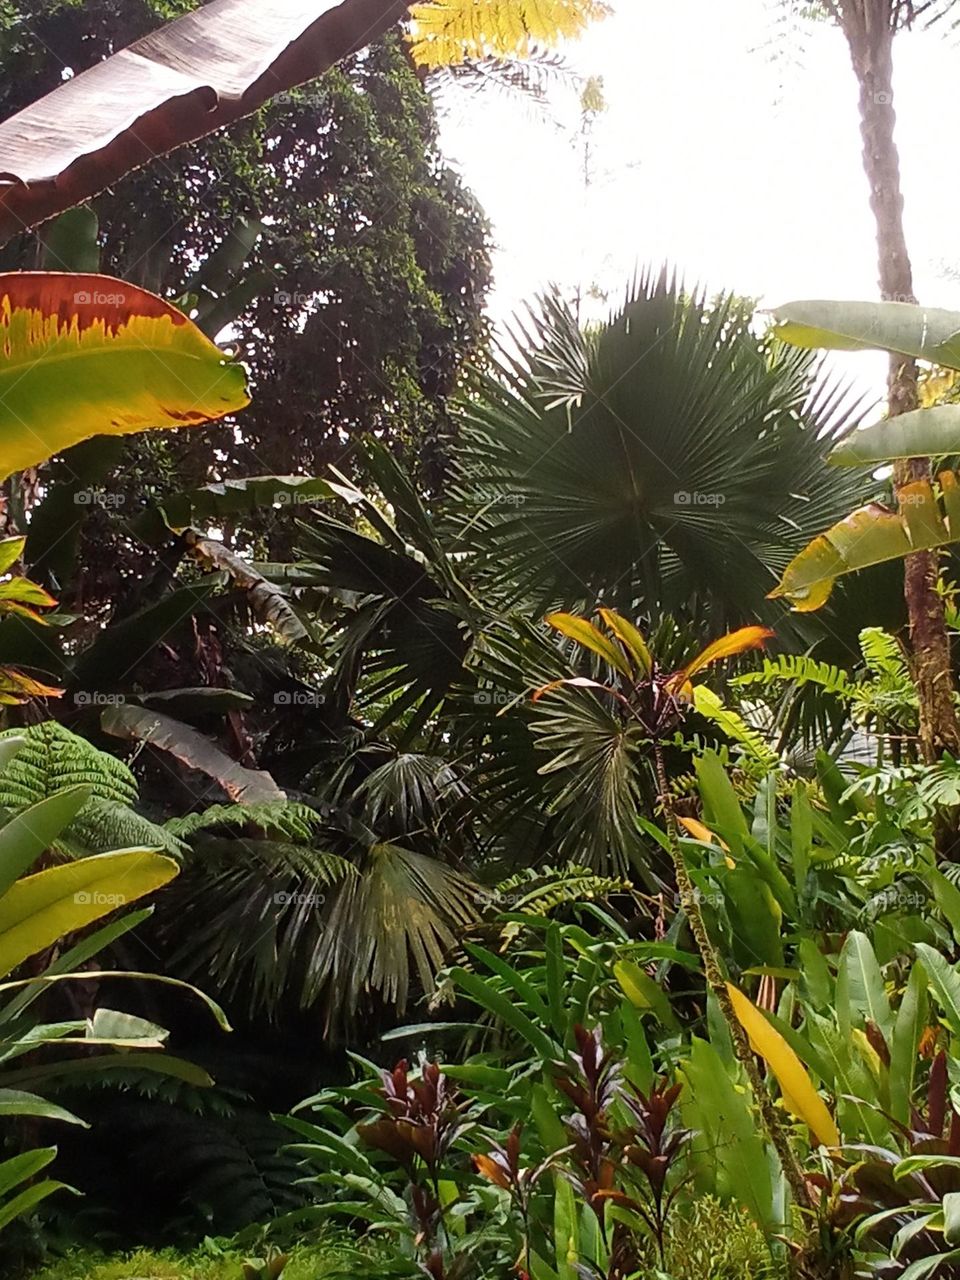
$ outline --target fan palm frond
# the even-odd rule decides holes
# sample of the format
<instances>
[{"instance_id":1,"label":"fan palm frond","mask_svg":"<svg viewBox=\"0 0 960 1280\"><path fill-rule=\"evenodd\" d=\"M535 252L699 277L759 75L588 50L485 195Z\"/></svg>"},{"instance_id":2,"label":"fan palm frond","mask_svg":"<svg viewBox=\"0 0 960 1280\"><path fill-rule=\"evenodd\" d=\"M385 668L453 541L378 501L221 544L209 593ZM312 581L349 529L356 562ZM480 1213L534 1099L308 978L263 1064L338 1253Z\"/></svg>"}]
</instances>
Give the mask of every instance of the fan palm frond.
<instances>
[{"instance_id":1,"label":"fan palm frond","mask_svg":"<svg viewBox=\"0 0 960 1280\"><path fill-rule=\"evenodd\" d=\"M781 612L765 601L782 567L831 514L839 518L864 491L864 479L839 473L824 461L825 443L854 426L855 410L839 387L820 381L817 361L751 331L750 308L731 295L709 302L699 293L689 294L665 274L640 277L619 313L597 331L583 333L569 307L556 296L547 297L513 335L519 355L503 355L500 376L486 376L479 396L461 407L463 544L482 551L493 586L538 610L602 601L631 616L707 615L715 628Z\"/></svg>"}]
</instances>

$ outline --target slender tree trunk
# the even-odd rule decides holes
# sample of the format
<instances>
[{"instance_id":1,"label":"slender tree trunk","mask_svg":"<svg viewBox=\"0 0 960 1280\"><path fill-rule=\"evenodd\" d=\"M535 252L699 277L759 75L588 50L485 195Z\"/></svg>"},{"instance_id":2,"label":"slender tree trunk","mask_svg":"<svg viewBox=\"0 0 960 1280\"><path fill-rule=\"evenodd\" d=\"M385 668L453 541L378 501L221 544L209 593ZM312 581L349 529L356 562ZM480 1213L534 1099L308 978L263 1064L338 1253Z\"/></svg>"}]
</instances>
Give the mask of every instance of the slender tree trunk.
<instances>
[{"instance_id":1,"label":"slender tree trunk","mask_svg":"<svg viewBox=\"0 0 960 1280\"><path fill-rule=\"evenodd\" d=\"M893 41L905 7L899 0L836 0L829 6L846 36L858 85L864 169L870 186L870 200L875 220L881 295L884 300L914 302L912 269L904 233L903 208L893 102ZM937 594L938 553L926 550L905 558L905 594L920 712L920 745L924 760L936 761L945 748L955 754L960 746L960 731L954 706L952 664L942 598ZM892 355L888 381L889 415L896 416L919 408L915 361ZM894 481L899 503L904 484L931 476L928 459L918 458L896 463Z\"/></svg>"}]
</instances>

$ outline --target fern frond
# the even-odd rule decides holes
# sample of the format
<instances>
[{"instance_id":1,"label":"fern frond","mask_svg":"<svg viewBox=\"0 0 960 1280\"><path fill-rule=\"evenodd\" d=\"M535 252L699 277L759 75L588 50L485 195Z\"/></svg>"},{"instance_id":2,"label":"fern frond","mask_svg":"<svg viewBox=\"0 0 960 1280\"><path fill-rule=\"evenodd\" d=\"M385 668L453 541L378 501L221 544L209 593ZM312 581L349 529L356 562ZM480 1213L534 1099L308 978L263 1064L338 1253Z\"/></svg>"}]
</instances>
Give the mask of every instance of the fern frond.
<instances>
[{"instance_id":1,"label":"fern frond","mask_svg":"<svg viewBox=\"0 0 960 1280\"><path fill-rule=\"evenodd\" d=\"M186 840L200 832L208 832L221 828L231 831L244 831L258 829L269 836L275 836L292 843L310 844L323 825L321 816L307 805L293 802L266 802L252 805L215 805L201 811L167 821L164 828L175 837Z\"/></svg>"},{"instance_id":2,"label":"fern frond","mask_svg":"<svg viewBox=\"0 0 960 1280\"><path fill-rule=\"evenodd\" d=\"M0 774L0 807L16 810L34 804L56 792L75 786L87 786L93 797L119 805L134 806L139 798L136 778L123 762L102 751L53 720L38 725L0 732L0 740L10 737L25 737L26 743Z\"/></svg>"},{"instance_id":3,"label":"fern frond","mask_svg":"<svg viewBox=\"0 0 960 1280\"><path fill-rule=\"evenodd\" d=\"M544 866L538 869L528 868L498 884L494 890L481 892L481 901L487 899L494 907L515 913L534 915L550 915L564 905L590 900L599 900L618 893L633 892L629 881L620 877L602 876L583 866L571 865L567 867Z\"/></svg>"},{"instance_id":4,"label":"fern frond","mask_svg":"<svg viewBox=\"0 0 960 1280\"><path fill-rule=\"evenodd\" d=\"M704 686L698 686L694 692L694 704L698 713L715 725L729 738L739 744L752 759L766 769L775 769L778 763L778 756L756 729L752 727L734 710L725 706L720 697Z\"/></svg>"},{"instance_id":5,"label":"fern frond","mask_svg":"<svg viewBox=\"0 0 960 1280\"><path fill-rule=\"evenodd\" d=\"M413 24L409 38L414 59L427 68L456 65L472 60L502 57L525 57L537 46L555 47L561 40L578 38L590 23L606 16L610 10L602 0L434 0L412 5L410 11Z\"/></svg>"},{"instance_id":6,"label":"fern frond","mask_svg":"<svg viewBox=\"0 0 960 1280\"><path fill-rule=\"evenodd\" d=\"M129 848L148 848L160 850L180 860L187 850L186 845L172 832L146 818L125 804L95 796L86 803L69 827L66 839L56 842L60 851L72 857Z\"/></svg>"},{"instance_id":7,"label":"fern frond","mask_svg":"<svg viewBox=\"0 0 960 1280\"><path fill-rule=\"evenodd\" d=\"M855 688L848 673L838 667L815 660L805 655L782 654L774 658L764 657L762 668L733 678L729 683L735 687L760 686L764 689L781 682L790 682L799 686L813 684L841 698L849 698L855 696Z\"/></svg>"},{"instance_id":8,"label":"fern frond","mask_svg":"<svg viewBox=\"0 0 960 1280\"><path fill-rule=\"evenodd\" d=\"M893 635L879 627L863 628L859 634L859 641L864 663L874 676L890 676L900 680L909 680L909 674L906 662L897 640Z\"/></svg>"}]
</instances>

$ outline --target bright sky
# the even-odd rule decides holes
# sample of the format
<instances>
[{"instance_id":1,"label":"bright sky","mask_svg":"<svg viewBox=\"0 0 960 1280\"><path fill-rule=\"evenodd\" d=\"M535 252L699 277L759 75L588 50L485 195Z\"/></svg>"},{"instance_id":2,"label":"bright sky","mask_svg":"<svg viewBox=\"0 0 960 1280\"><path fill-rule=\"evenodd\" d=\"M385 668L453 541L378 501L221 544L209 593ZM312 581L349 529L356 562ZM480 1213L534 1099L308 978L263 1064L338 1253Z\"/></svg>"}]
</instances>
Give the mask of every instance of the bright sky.
<instances>
[{"instance_id":1,"label":"bright sky","mask_svg":"<svg viewBox=\"0 0 960 1280\"><path fill-rule=\"evenodd\" d=\"M615 13L569 50L570 61L585 75L602 74L608 109L594 129L596 184L584 193L582 154L574 138L579 115L572 92L560 93L557 106L568 127L560 129L510 100L490 93L466 100L443 123L443 145L489 213L497 240L496 285L490 309L499 321L551 280L569 289L598 283L616 298L637 264L671 262L693 281L754 296L769 305L801 297L877 297L875 251L866 182L861 167L855 83L842 34L827 24L778 25L772 0L611 0ZM960 177L945 141L944 125L956 115L958 48L935 32L911 32L898 39L896 102L907 219L918 297L927 304L960 307ZM876 386L883 357L863 356L844 367Z\"/></svg>"}]
</instances>

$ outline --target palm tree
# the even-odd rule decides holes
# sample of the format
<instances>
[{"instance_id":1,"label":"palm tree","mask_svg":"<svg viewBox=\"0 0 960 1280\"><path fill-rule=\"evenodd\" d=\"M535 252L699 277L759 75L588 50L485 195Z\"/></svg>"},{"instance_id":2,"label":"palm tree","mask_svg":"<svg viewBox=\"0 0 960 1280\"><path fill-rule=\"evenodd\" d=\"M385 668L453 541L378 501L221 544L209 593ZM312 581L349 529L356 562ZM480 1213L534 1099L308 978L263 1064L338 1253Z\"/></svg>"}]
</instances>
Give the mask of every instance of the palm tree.
<instances>
[{"instance_id":1,"label":"palm tree","mask_svg":"<svg viewBox=\"0 0 960 1280\"><path fill-rule=\"evenodd\" d=\"M572 309L556 296L547 297L517 329L496 370L460 412L460 545L481 560L480 579L504 604L539 616L549 608L591 608L599 602L656 625L666 616L689 619L703 634L757 619L782 618L783 609L764 600L799 545L866 495L869 480L839 473L823 462L824 444L852 428L857 411L838 386L819 381L817 360L777 342L757 338L750 326L750 306L730 295L710 301L664 274L644 274L632 286L621 309L599 328L583 332Z\"/></svg>"},{"instance_id":2,"label":"palm tree","mask_svg":"<svg viewBox=\"0 0 960 1280\"><path fill-rule=\"evenodd\" d=\"M922 19L928 22L943 20L955 5L953 0L819 0L812 8L837 25L846 39L858 89L864 170L870 187L870 202L875 220L880 292L885 301L916 302L911 262L905 236L898 150L895 137L893 53L896 36ZM920 738L925 757L935 759L944 748L956 752L960 745L960 731L954 706L952 665L942 598L937 594L938 568L937 552L925 551L908 556L905 563L905 592L921 711ZM896 416L919 408L916 361L895 355L890 360L888 384L889 415ZM893 480L898 497L904 485L930 476L929 459L917 458L897 462Z\"/></svg>"}]
</instances>

